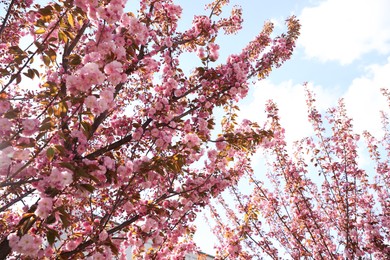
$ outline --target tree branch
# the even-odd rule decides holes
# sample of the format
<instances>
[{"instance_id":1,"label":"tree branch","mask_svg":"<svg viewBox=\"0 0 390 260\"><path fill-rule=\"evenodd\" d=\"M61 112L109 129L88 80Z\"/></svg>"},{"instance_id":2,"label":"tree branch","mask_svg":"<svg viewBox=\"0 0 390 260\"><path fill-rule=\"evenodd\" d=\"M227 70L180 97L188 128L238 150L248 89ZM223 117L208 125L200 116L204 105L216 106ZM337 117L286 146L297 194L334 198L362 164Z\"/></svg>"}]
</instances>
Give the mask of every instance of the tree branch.
<instances>
[{"instance_id":1,"label":"tree branch","mask_svg":"<svg viewBox=\"0 0 390 260\"><path fill-rule=\"evenodd\" d=\"M101 148L92 153L85 156L83 157L90 160L95 158L107 152L115 149L131 141L132 139L132 135L129 135L107 146ZM152 119L150 118L146 120L146 121L142 126L143 129L145 130L148 125L152 122Z\"/></svg>"},{"instance_id":2,"label":"tree branch","mask_svg":"<svg viewBox=\"0 0 390 260\"><path fill-rule=\"evenodd\" d=\"M12 0L7 11L7 13L5 17L1 27L0 30L0 38L6 26L7 21L9 18L13 5L15 2L15 0Z\"/></svg>"},{"instance_id":3,"label":"tree branch","mask_svg":"<svg viewBox=\"0 0 390 260\"><path fill-rule=\"evenodd\" d=\"M72 256L83 250L89 246L95 243L96 241L93 240L89 240L81 244L75 249L71 251L61 253L60 255L60 259L71 259ZM135 222L136 221L142 216L139 215L137 215L119 225L107 231L107 233L111 235L112 234ZM0 251L1 253L2 249L0 246Z\"/></svg>"},{"instance_id":4,"label":"tree branch","mask_svg":"<svg viewBox=\"0 0 390 260\"><path fill-rule=\"evenodd\" d=\"M21 74L21 73L27 66L36 54L40 51L41 51L40 48L37 48L31 55L27 60L23 66L15 73L17 74L13 74L7 84L2 88L1 92L4 92L9 86L17 77L17 76ZM56 30L62 19L67 12L66 10L59 18L55 25L53 27L43 40L41 45L43 45L49 38L52 33Z\"/></svg>"},{"instance_id":5,"label":"tree branch","mask_svg":"<svg viewBox=\"0 0 390 260\"><path fill-rule=\"evenodd\" d=\"M11 201L2 207L0 208L0 212L4 212L3 211L11 206L16 203L23 199L25 197L29 195L35 191L35 189L32 189L28 191L21 196Z\"/></svg>"},{"instance_id":6,"label":"tree branch","mask_svg":"<svg viewBox=\"0 0 390 260\"><path fill-rule=\"evenodd\" d=\"M0 258L1 260L6 259L8 255L11 251L11 249L9 245L9 242L7 238L8 237L4 238L2 242L0 244Z\"/></svg>"}]
</instances>

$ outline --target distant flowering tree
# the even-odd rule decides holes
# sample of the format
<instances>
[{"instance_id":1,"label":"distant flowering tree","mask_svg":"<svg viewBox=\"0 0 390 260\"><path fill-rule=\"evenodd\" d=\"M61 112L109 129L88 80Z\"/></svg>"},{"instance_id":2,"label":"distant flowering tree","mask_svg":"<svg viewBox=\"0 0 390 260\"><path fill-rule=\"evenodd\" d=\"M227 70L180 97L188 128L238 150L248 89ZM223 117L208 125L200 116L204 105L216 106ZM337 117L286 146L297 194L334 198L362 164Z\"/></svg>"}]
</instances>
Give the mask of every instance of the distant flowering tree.
<instances>
[{"instance_id":1,"label":"distant flowering tree","mask_svg":"<svg viewBox=\"0 0 390 260\"><path fill-rule=\"evenodd\" d=\"M217 259L263 259L278 259L287 257L293 259L390 259L390 131L388 117L383 112L383 139L379 140L366 131L363 135L367 148L372 160L370 171L360 168L358 153L360 136L353 131L352 121L348 116L342 99L337 107L329 109L326 115L327 124L323 123L323 116L317 111L313 94L307 91L308 118L314 129L315 135L296 142L291 153L286 145L284 129L280 126L277 105L270 101L267 105L266 110L268 117L265 128L273 132L273 137L261 143L269 165L267 177L255 175L250 169L245 173L254 190L249 194L243 194L236 185L229 188L235 201L236 209L223 196L218 196L218 202L222 207L212 206L211 212L216 225L214 230L220 242ZM390 96L387 90L382 91L388 99L390 106Z\"/></svg>"},{"instance_id":2,"label":"distant flowering tree","mask_svg":"<svg viewBox=\"0 0 390 260\"><path fill-rule=\"evenodd\" d=\"M234 122L234 109L236 102L247 95L249 78L265 79L273 67L277 67L290 57L299 33L299 22L293 17L287 20L287 33L272 39L270 35L274 26L270 23L265 24L263 31L238 54L229 56L226 61L217 66L213 62L218 60L219 46L216 39L222 28L226 34L233 34L242 27L241 9L234 7L230 17L220 18L221 10L229 1L217 0L208 5L209 15L195 16L191 28L178 32L177 25L183 9L171 0L141 0L137 14L125 12L126 0L66 0L54 1L42 6L32 0L0 1L5 8L0 31L0 259L15 257L41 259L76 259L80 258L109 259L115 256L125 258L125 249L131 247L136 258L175 259L196 248L191 239L194 231L193 222L198 211L242 175L249 165L247 158L253 146L271 134L246 121L242 124L232 124L216 137L210 136L214 126L213 108L222 107L228 112L224 123ZM180 67L180 54L193 52L200 65L187 76ZM144 243L151 240L153 249L145 250Z\"/></svg>"}]
</instances>

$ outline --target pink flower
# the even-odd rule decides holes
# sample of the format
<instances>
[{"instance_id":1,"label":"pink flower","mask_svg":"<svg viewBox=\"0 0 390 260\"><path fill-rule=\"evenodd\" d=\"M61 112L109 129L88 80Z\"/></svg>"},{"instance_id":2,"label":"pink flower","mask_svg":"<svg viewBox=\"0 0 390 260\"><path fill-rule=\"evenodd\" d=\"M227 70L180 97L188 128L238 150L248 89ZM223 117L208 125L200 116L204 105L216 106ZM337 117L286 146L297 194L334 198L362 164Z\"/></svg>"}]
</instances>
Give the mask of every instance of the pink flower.
<instances>
[{"instance_id":1,"label":"pink flower","mask_svg":"<svg viewBox=\"0 0 390 260\"><path fill-rule=\"evenodd\" d=\"M103 160L104 160L104 164L107 169L113 170L115 166L115 161L111 158L107 156L105 156Z\"/></svg>"},{"instance_id":2,"label":"pink flower","mask_svg":"<svg viewBox=\"0 0 390 260\"><path fill-rule=\"evenodd\" d=\"M86 99L85 97L84 103L86 106L88 108L92 110L93 109L97 106L97 98L93 95L88 96Z\"/></svg>"},{"instance_id":3,"label":"pink flower","mask_svg":"<svg viewBox=\"0 0 390 260\"><path fill-rule=\"evenodd\" d=\"M224 137L218 137L216 141L216 146L217 150L219 150L220 151L225 149L227 145L225 141L224 142Z\"/></svg>"},{"instance_id":4,"label":"pink flower","mask_svg":"<svg viewBox=\"0 0 390 260\"><path fill-rule=\"evenodd\" d=\"M9 246L12 248L16 248L18 244L19 240L20 242L20 238L16 233L13 233L9 234L7 238L8 238Z\"/></svg>"},{"instance_id":5,"label":"pink flower","mask_svg":"<svg viewBox=\"0 0 390 260\"><path fill-rule=\"evenodd\" d=\"M7 172L7 168L8 170L12 162L11 158L7 152L7 151L2 150L4 151L0 151L0 171L3 170L5 170ZM7 173L3 173L6 174L7 174Z\"/></svg>"},{"instance_id":6,"label":"pink flower","mask_svg":"<svg viewBox=\"0 0 390 260\"><path fill-rule=\"evenodd\" d=\"M102 254L100 253L96 253L92 255L93 256L86 259L90 260L104 260L108 259Z\"/></svg>"},{"instance_id":7,"label":"pink flower","mask_svg":"<svg viewBox=\"0 0 390 260\"><path fill-rule=\"evenodd\" d=\"M76 91L85 92L89 91L92 85L98 85L103 83L105 79L105 75L100 71L99 66L98 64L91 62L87 62L82 68L77 71L75 75L68 75L66 79L66 83L69 91L72 93Z\"/></svg>"},{"instance_id":8,"label":"pink flower","mask_svg":"<svg viewBox=\"0 0 390 260\"><path fill-rule=\"evenodd\" d=\"M113 101L113 89L104 89L100 94L100 98L106 102L109 103Z\"/></svg>"},{"instance_id":9,"label":"pink flower","mask_svg":"<svg viewBox=\"0 0 390 260\"><path fill-rule=\"evenodd\" d=\"M124 26L128 26L128 30L134 34L134 40L136 44L145 44L147 39L149 35L148 29L144 24L140 23L138 19L134 17L125 15L127 16L125 16L122 17Z\"/></svg>"},{"instance_id":10,"label":"pink flower","mask_svg":"<svg viewBox=\"0 0 390 260\"><path fill-rule=\"evenodd\" d=\"M196 134L191 133L187 134L184 138L184 143L186 143L189 148L192 148L200 145L200 141L199 137Z\"/></svg>"},{"instance_id":11,"label":"pink flower","mask_svg":"<svg viewBox=\"0 0 390 260\"><path fill-rule=\"evenodd\" d=\"M157 226L157 222L153 219L151 218L147 218L145 222L142 226L142 230L145 232L148 232L155 228Z\"/></svg>"},{"instance_id":12,"label":"pink flower","mask_svg":"<svg viewBox=\"0 0 390 260\"><path fill-rule=\"evenodd\" d=\"M219 46L219 45L213 43L209 43L208 47L210 60L215 61L218 59L219 55L218 51L220 47Z\"/></svg>"},{"instance_id":13,"label":"pink flower","mask_svg":"<svg viewBox=\"0 0 390 260\"><path fill-rule=\"evenodd\" d=\"M104 7L102 6L98 8L98 13L101 19L104 19L108 24L112 24L119 21L120 20L123 13L124 5L121 0L112 0L108 5Z\"/></svg>"},{"instance_id":14,"label":"pink flower","mask_svg":"<svg viewBox=\"0 0 390 260\"><path fill-rule=\"evenodd\" d=\"M8 111L10 108L11 107L9 102L4 100L0 100L0 114L2 114Z\"/></svg>"},{"instance_id":15,"label":"pink flower","mask_svg":"<svg viewBox=\"0 0 390 260\"><path fill-rule=\"evenodd\" d=\"M93 84L99 84L103 83L104 79L105 79L104 75L100 70L98 64L90 62L90 63L85 64L78 72L78 73L82 79L86 80L88 83Z\"/></svg>"},{"instance_id":16,"label":"pink flower","mask_svg":"<svg viewBox=\"0 0 390 260\"><path fill-rule=\"evenodd\" d=\"M163 237L159 235L157 235L157 236L153 238L153 246L156 247L160 246L161 245L163 241Z\"/></svg>"},{"instance_id":17,"label":"pink flower","mask_svg":"<svg viewBox=\"0 0 390 260\"><path fill-rule=\"evenodd\" d=\"M40 217L44 219L51 213L53 206L53 200L52 198L44 197L46 198L41 198L39 202L38 201L38 206L36 211L35 213Z\"/></svg>"},{"instance_id":18,"label":"pink flower","mask_svg":"<svg viewBox=\"0 0 390 260\"><path fill-rule=\"evenodd\" d=\"M29 136L33 134L38 131L39 121L38 119L24 119L22 122L23 130L23 134L27 136Z\"/></svg>"},{"instance_id":19,"label":"pink flower","mask_svg":"<svg viewBox=\"0 0 390 260\"><path fill-rule=\"evenodd\" d=\"M108 75L115 74L119 74L123 72L122 64L120 62L116 61L113 61L109 63L104 67L104 72Z\"/></svg>"},{"instance_id":20,"label":"pink flower","mask_svg":"<svg viewBox=\"0 0 390 260\"><path fill-rule=\"evenodd\" d=\"M205 51L203 47L199 47L197 53L197 54L200 59L204 59L206 56Z\"/></svg>"},{"instance_id":21,"label":"pink flower","mask_svg":"<svg viewBox=\"0 0 390 260\"><path fill-rule=\"evenodd\" d=\"M53 254L55 253L54 249L50 246L49 246L45 248L44 252L44 256L45 256L50 259L51 258L53 258Z\"/></svg>"},{"instance_id":22,"label":"pink flower","mask_svg":"<svg viewBox=\"0 0 390 260\"><path fill-rule=\"evenodd\" d=\"M65 245L65 249L69 251L71 251L77 248L77 247L83 240L83 239L81 236L76 239L72 240L71 240Z\"/></svg>"},{"instance_id":23,"label":"pink flower","mask_svg":"<svg viewBox=\"0 0 390 260\"><path fill-rule=\"evenodd\" d=\"M33 257L37 257L38 255L38 251L39 251L43 241L42 238L35 235L28 234L24 234L19 241L17 235L11 235L9 236L10 242L10 246L12 250L23 255Z\"/></svg>"},{"instance_id":24,"label":"pink flower","mask_svg":"<svg viewBox=\"0 0 390 260\"><path fill-rule=\"evenodd\" d=\"M12 125L10 120L6 118L0 118L0 131L7 132L11 130L11 125Z\"/></svg>"},{"instance_id":25,"label":"pink flower","mask_svg":"<svg viewBox=\"0 0 390 260\"><path fill-rule=\"evenodd\" d=\"M53 168L51 175L49 177L49 181L51 184L53 186L59 189L63 189L64 188L68 185L72 183L73 179L73 175L69 170L65 170L61 172L56 168Z\"/></svg>"},{"instance_id":26,"label":"pink flower","mask_svg":"<svg viewBox=\"0 0 390 260\"><path fill-rule=\"evenodd\" d=\"M108 232L105 230L103 230L99 235L99 240L101 241L105 241L108 237Z\"/></svg>"},{"instance_id":27,"label":"pink flower","mask_svg":"<svg viewBox=\"0 0 390 260\"><path fill-rule=\"evenodd\" d=\"M155 144L156 144L157 147L162 148L163 147L165 143L163 139L159 138L160 139L157 139Z\"/></svg>"},{"instance_id":28,"label":"pink flower","mask_svg":"<svg viewBox=\"0 0 390 260\"><path fill-rule=\"evenodd\" d=\"M29 159L30 153L31 152L27 149L22 149L24 150L16 150L14 153L13 157L16 161L17 160L21 161Z\"/></svg>"},{"instance_id":29,"label":"pink flower","mask_svg":"<svg viewBox=\"0 0 390 260\"><path fill-rule=\"evenodd\" d=\"M99 100L98 98L98 105L96 111L96 113L100 114L101 113L109 108L110 103L105 99L100 98Z\"/></svg>"}]
</instances>

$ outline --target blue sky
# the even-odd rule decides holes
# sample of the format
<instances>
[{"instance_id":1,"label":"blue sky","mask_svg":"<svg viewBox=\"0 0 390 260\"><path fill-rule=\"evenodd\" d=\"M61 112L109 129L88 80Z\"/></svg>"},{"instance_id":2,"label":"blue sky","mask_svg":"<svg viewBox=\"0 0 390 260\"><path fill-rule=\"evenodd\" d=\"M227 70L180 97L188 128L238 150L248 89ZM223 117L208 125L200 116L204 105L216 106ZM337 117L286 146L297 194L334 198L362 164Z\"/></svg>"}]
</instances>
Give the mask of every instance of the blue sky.
<instances>
[{"instance_id":1,"label":"blue sky","mask_svg":"<svg viewBox=\"0 0 390 260\"><path fill-rule=\"evenodd\" d=\"M380 88L390 88L390 17L387 12L390 8L390 0L298 0L294 1L236 0L223 10L228 14L234 5L240 5L243 9L244 20L243 29L236 35L220 37L218 42L221 46L221 59L223 60L231 53L238 53L245 44L254 38L266 20L275 21L276 33L285 32L284 20L289 16L294 14L300 19L302 27L301 34L293 57L282 66L271 73L270 77L253 85L246 99L240 102L241 117L262 123L265 119L264 107L266 100L273 99L279 106L282 125L286 128L286 137L291 142L313 133L307 119L303 83L307 81L316 94L318 108L323 112L328 108L335 105L340 98L344 98L349 114L354 120L354 128L357 133L368 130L378 137L381 135L380 110L390 111L385 99L380 93ZM183 26L189 25L194 14L208 14L203 8L208 1L176 1L183 6ZM202 250L210 254L214 254L212 237L200 217L198 231L195 238ZM368 160L365 159L366 154L362 151L360 160L363 167ZM261 163L256 163L253 168L261 170Z\"/></svg>"}]
</instances>

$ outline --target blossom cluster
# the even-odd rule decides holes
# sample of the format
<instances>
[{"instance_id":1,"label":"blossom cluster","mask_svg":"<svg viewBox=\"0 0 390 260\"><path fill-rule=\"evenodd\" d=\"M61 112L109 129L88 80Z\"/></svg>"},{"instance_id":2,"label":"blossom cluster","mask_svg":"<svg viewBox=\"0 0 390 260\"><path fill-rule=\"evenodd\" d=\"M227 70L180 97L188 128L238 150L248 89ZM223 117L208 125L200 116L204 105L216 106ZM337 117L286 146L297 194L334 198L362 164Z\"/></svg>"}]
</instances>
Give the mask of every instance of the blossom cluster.
<instances>
[{"instance_id":1,"label":"blossom cluster","mask_svg":"<svg viewBox=\"0 0 390 260\"><path fill-rule=\"evenodd\" d=\"M279 65L290 57L300 28L296 17L289 18L287 33L272 40L269 27L240 53L229 56L226 62L221 61L221 45L216 41L221 30L229 34L241 29L241 8L233 7L231 17L221 18L222 7L230 1L215 1L211 3L210 14L195 16L190 27L182 31L178 25L182 14L182 7L169 0L140 0L137 12L126 12L127 4L135 4L122 0L100 1L94 0L54 1L43 4L38 1L24 1L12 1L7 7L8 15L0 31L0 219L0 255L8 258L17 257L39 259L97 259L126 258L126 248L132 247L134 257L142 259L182 259L186 252L198 250L192 239L195 229L193 223L198 213L228 187L237 182L250 168L249 156L255 152L254 148L271 134L250 121L236 122L236 103L248 94L250 79L257 75L261 79L274 67ZM203 64L187 74L181 65L183 54L197 52ZM220 134L214 138L215 121L214 112L218 106L228 111ZM25 49L21 47L20 39L29 33L34 42ZM31 89L24 84L26 77L32 79ZM266 60L264 51L268 45L270 52ZM149 240L153 248L146 248Z\"/></svg>"}]
</instances>

